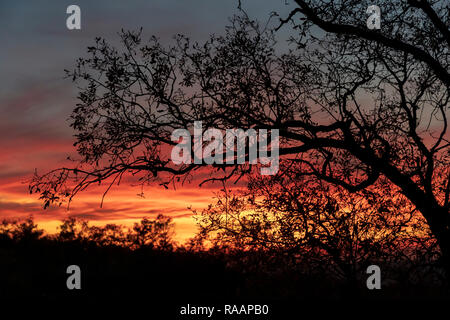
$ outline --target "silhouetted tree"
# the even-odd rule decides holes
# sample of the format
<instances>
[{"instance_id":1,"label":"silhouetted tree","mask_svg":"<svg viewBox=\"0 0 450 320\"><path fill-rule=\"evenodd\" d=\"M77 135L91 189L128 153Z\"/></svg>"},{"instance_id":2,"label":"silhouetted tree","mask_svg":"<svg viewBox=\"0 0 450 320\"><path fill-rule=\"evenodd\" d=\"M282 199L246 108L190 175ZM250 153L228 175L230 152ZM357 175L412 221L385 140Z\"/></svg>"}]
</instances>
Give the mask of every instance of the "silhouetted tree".
<instances>
[{"instance_id":1,"label":"silhouetted tree","mask_svg":"<svg viewBox=\"0 0 450 320\"><path fill-rule=\"evenodd\" d=\"M291 268L301 267L304 272L326 274L338 279L342 279L352 286L361 283L360 278L365 276L367 265L400 266L406 277L434 276L428 266L433 264L439 256L435 240L431 236L425 221L404 196L393 195L388 183L360 193L351 193L341 188L331 188L320 184L313 187L287 177L281 177L277 180L257 177L251 181L249 190L245 192L230 192L225 189L218 197L217 202L195 216L200 228L197 239L216 247L248 252L263 251L262 258L263 263L279 265L285 264ZM387 269L383 268L385 277L389 277Z\"/></svg>"},{"instance_id":2,"label":"silhouetted tree","mask_svg":"<svg viewBox=\"0 0 450 320\"><path fill-rule=\"evenodd\" d=\"M111 224L107 224L103 226L90 226L88 221L71 217L65 219L59 227L60 232L56 235L58 240L63 241L91 242L101 247L110 246L119 246L134 249L146 247L152 249L169 251L173 250L176 244L173 238L174 234L174 224L171 218L160 214L154 219L144 218L138 223L134 223L133 228L126 228L121 225Z\"/></svg>"},{"instance_id":3,"label":"silhouetted tree","mask_svg":"<svg viewBox=\"0 0 450 320\"><path fill-rule=\"evenodd\" d=\"M159 214L155 220L150 220L146 218L142 219L139 223L135 223L132 229L132 232L128 234L128 239L130 242L132 247L137 248L147 247L165 250L172 250L175 244L173 240L174 230L174 225L171 218Z\"/></svg>"},{"instance_id":4,"label":"silhouetted tree","mask_svg":"<svg viewBox=\"0 0 450 320\"><path fill-rule=\"evenodd\" d=\"M103 226L91 226L88 231L88 237L90 241L92 241L101 246L126 246L127 244L125 232L123 226L118 225L114 224L107 224Z\"/></svg>"},{"instance_id":5,"label":"silhouetted tree","mask_svg":"<svg viewBox=\"0 0 450 320\"><path fill-rule=\"evenodd\" d=\"M31 243L41 238L44 234L44 230L38 228L37 224L35 224L32 216L31 216L23 220L3 220L0 226L0 234L2 238L6 239L10 239L17 242L18 241L27 242Z\"/></svg>"},{"instance_id":6,"label":"silhouetted tree","mask_svg":"<svg viewBox=\"0 0 450 320\"><path fill-rule=\"evenodd\" d=\"M57 236L58 240L63 241L81 241L89 239L89 229L88 222L84 220L77 219L73 217L68 218L64 219L59 227L59 232Z\"/></svg>"},{"instance_id":7,"label":"silhouetted tree","mask_svg":"<svg viewBox=\"0 0 450 320\"><path fill-rule=\"evenodd\" d=\"M303 1L295 0L297 7L289 16L282 18L280 27L293 26L295 33L288 50L280 51L276 44L276 30L267 26L263 28L246 16L233 19L224 36L213 36L203 44L192 44L187 37L178 36L174 46L164 48L155 37L142 44L140 32L123 32L121 37L123 48L117 49L98 37L94 46L88 48L91 57L78 59L76 68L66 73L81 86L78 103L71 116L71 126L76 132L76 145L80 156L75 167L58 169L42 176L36 175L29 191L40 193L45 206L72 197L92 184L118 182L126 172L137 176L143 184L157 180L163 185L192 177L202 165L193 163L175 166L165 151L176 143L171 140L171 133L177 128L192 129L193 121L202 120L204 129L264 128L281 130L281 169L278 174L315 179L346 188L350 192L361 191L385 178L421 212L439 243L446 264L450 266L450 161L447 117L449 108L449 12L447 1L401 0L377 2L382 9L382 30L369 30L366 25L368 1ZM252 165L212 165L212 180L240 177L251 171Z\"/></svg>"}]
</instances>

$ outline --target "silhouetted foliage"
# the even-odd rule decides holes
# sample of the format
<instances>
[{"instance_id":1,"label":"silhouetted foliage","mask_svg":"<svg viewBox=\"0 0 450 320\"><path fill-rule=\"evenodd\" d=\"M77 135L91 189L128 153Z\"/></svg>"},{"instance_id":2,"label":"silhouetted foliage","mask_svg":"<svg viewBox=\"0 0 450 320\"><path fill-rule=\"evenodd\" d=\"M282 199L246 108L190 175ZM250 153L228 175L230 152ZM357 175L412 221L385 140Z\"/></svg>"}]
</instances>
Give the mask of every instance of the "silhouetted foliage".
<instances>
[{"instance_id":1,"label":"silhouetted foliage","mask_svg":"<svg viewBox=\"0 0 450 320\"><path fill-rule=\"evenodd\" d=\"M139 223L134 223L133 228L125 228L124 226L113 224L107 224L103 226L89 226L88 222L84 220L78 220L72 217L66 218L59 227L59 232L56 236L59 241L67 241L90 242L100 246L115 246L128 247L132 249L147 248L167 251L171 251L174 247L175 243L173 239L174 233L174 225L171 218L163 215L159 215L153 220L144 217Z\"/></svg>"},{"instance_id":2,"label":"silhouetted foliage","mask_svg":"<svg viewBox=\"0 0 450 320\"><path fill-rule=\"evenodd\" d=\"M159 214L155 220L144 219L138 224L134 224L133 229L133 233L128 234L128 241L130 241L132 247L142 248L143 247L148 246L165 250L169 250L173 249L174 244L172 239L174 234L173 230L173 226L172 219Z\"/></svg>"},{"instance_id":3,"label":"silhouetted foliage","mask_svg":"<svg viewBox=\"0 0 450 320\"><path fill-rule=\"evenodd\" d=\"M32 242L37 240L41 238L44 233L44 230L38 228L34 221L31 216L23 221L14 220L10 221L6 220L3 220L0 226L0 234L3 239L8 239L12 241L21 242Z\"/></svg>"},{"instance_id":4,"label":"silhouetted foliage","mask_svg":"<svg viewBox=\"0 0 450 320\"><path fill-rule=\"evenodd\" d=\"M76 144L80 157L75 167L58 169L42 176L36 175L29 191L40 193L45 207L72 197L92 184L118 182L126 172L137 176L143 184L156 181L166 186L171 182L189 179L202 164L174 165L163 151L176 143L171 140L173 130L179 128L190 130L194 121L202 121L204 129L264 128L281 130L281 166L291 169L279 173L320 180L355 192L364 190L382 180L388 180L397 192L403 194L423 214L443 253L444 263L450 266L450 242L449 209L450 205L449 146L447 123L449 100L449 11L445 1L382 1L376 4L383 7L382 30L369 30L361 17L371 3L367 1L305 1L295 0L297 7L274 28L269 24L263 27L246 16L234 18L223 36L213 36L203 44L193 43L185 36L177 36L173 46L163 47L155 36L143 44L140 32L123 31L121 35L122 48L118 49L99 37L88 50L90 57L79 59L74 70L67 71L67 75L80 85L79 102L71 115L71 126L76 132ZM240 177L253 171L250 164L231 165L218 164L211 167L212 180ZM292 26L295 33L288 49L281 52L277 46L277 29Z\"/></svg>"},{"instance_id":5,"label":"silhouetted foliage","mask_svg":"<svg viewBox=\"0 0 450 320\"><path fill-rule=\"evenodd\" d=\"M249 190L245 192L230 192L225 189L218 197L217 202L196 215L200 228L196 240L227 251L249 253L259 252L264 257L257 262L258 268L283 265L291 271L298 268L300 274L329 277L352 286L364 286L367 266L374 264L383 266L383 278L388 279L396 279L407 278L409 282L428 280L438 285L445 284L442 278L442 270L437 263L441 256L436 242L423 218L403 196L395 196L388 183L357 193L351 193L341 188L330 188L320 184L312 188L310 183L307 187L299 181L285 176L278 179L265 179L258 176L251 180Z\"/></svg>"},{"instance_id":6,"label":"silhouetted foliage","mask_svg":"<svg viewBox=\"0 0 450 320\"><path fill-rule=\"evenodd\" d=\"M205 181L227 181L232 178L247 179L249 192L241 196L227 194L202 213L200 234L182 248L175 249L171 241L170 220L143 221L126 234L117 226L92 227L69 220L61 230L58 241L70 240L78 246L88 243L96 248L120 250L134 255L138 274L139 259L152 259L142 253L170 253L195 269L188 261L193 257L218 263L219 274L230 275L236 282L228 287L236 295L265 295L273 288L281 295L296 296L312 292L326 282L344 281L353 285L369 263L384 264L393 280L405 283L432 283L442 275L442 265L450 271L450 142L448 133L449 91L449 10L445 1L416 1L410 0L378 1L383 11L382 30L369 30L361 17L371 3L367 1L293 0L298 6L274 28L270 22L263 26L244 15L233 18L224 35L215 35L202 44L192 43L188 37L179 35L172 46L164 47L155 36L144 44L140 31L122 31L120 49L99 37L88 50L89 57L78 59L75 68L66 73L79 87L79 102L71 113L70 124L77 134L75 143L79 156L73 167L57 169L43 175L36 174L30 186L30 192L39 193L45 208L52 204L60 204L92 185L107 183L106 189L130 173L143 184L156 182L164 186L192 180L204 165L195 163L174 165L166 152L177 143L170 139L174 129L192 129L194 121L202 121L203 129L280 129L280 169L276 175L263 179L253 179L255 166L250 164L213 164ZM290 26L295 33L286 48L277 46L277 30ZM37 235L31 226L23 226L31 238Z\"/></svg>"}]
</instances>

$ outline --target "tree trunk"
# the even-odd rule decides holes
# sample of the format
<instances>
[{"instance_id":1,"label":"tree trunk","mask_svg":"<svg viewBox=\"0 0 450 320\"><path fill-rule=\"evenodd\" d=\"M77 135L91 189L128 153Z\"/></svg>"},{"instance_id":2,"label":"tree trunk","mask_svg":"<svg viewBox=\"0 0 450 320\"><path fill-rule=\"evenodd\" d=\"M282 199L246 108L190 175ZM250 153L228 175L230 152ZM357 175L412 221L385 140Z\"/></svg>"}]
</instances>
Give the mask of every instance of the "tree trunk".
<instances>
[{"instance_id":1,"label":"tree trunk","mask_svg":"<svg viewBox=\"0 0 450 320\"><path fill-rule=\"evenodd\" d=\"M421 210L421 211L428 222L432 233L436 237L442 256L442 264L445 269L447 278L450 277L450 238L449 215L449 211L447 208L440 206L430 206L429 208Z\"/></svg>"}]
</instances>

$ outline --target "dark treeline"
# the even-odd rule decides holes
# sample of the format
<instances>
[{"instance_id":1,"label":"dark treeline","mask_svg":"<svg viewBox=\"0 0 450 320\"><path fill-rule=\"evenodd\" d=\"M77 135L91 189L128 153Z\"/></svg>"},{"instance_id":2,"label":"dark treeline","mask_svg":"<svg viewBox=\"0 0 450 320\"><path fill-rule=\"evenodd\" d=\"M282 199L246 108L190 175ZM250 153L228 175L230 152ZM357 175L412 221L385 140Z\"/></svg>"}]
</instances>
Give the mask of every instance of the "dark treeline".
<instances>
[{"instance_id":1,"label":"dark treeline","mask_svg":"<svg viewBox=\"0 0 450 320\"><path fill-rule=\"evenodd\" d=\"M397 259L361 260L354 276L343 276L326 254L308 255L297 247L297 254L293 254L292 248L273 247L269 248L239 246L235 243L224 241L224 236L206 236L204 227L195 238L181 245L173 241L173 221L161 215L154 220L144 219L130 228L112 224L100 227L91 225L86 221L69 218L61 222L58 234L49 235L40 230L31 217L22 221L4 221L0 226L0 270L1 278L0 295L4 297L30 296L56 299L74 296L95 300L109 297L152 298L158 301L215 301L230 299L262 299L279 301L289 299L313 298L317 297L336 299L352 297L373 298L424 298L443 297L447 295L445 279L439 268L434 267L434 262L417 259ZM366 286L367 275L364 270L371 262L380 265L382 272L382 290L368 290ZM66 284L68 265L79 265L82 273L82 290L68 290Z\"/></svg>"},{"instance_id":2,"label":"dark treeline","mask_svg":"<svg viewBox=\"0 0 450 320\"><path fill-rule=\"evenodd\" d=\"M220 295L227 295L231 289L238 285L229 285L239 279L231 271L227 271L220 257L199 252L195 253L176 246L172 238L173 227L171 219L159 216L154 220L144 219L129 230L117 225L110 224L102 227L91 226L85 221L70 218L62 222L57 234L48 235L38 228L31 217L23 221L4 221L0 226L0 270L1 276L0 295L4 297L23 296L51 297L56 298L67 296L84 296L92 299L119 296L130 297L149 296L170 298L185 297L193 294L199 298L210 296L211 292ZM68 290L66 284L67 275L66 270L69 265L78 265L82 270L82 290ZM213 276L216 281L210 281Z\"/></svg>"}]
</instances>

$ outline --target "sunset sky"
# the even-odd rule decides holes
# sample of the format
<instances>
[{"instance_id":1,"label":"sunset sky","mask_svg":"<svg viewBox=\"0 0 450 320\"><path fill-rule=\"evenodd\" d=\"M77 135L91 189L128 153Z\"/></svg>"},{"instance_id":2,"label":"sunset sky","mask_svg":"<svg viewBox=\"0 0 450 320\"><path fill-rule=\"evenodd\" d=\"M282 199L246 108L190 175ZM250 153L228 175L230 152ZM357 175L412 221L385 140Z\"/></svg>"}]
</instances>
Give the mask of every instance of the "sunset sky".
<instances>
[{"instance_id":1,"label":"sunset sky","mask_svg":"<svg viewBox=\"0 0 450 320\"><path fill-rule=\"evenodd\" d=\"M64 207L44 210L36 195L28 195L28 181L36 168L41 173L60 166L69 154L74 153L72 132L67 120L76 102L76 88L68 79L64 79L64 69L70 69L74 66L76 57L86 56L86 47L92 44L96 36L104 37L114 44L118 38L117 33L122 29L135 29L143 26L143 39L154 34L164 43L170 43L173 35L183 33L200 42L213 33L222 33L229 17L237 13L237 1L192 0L188 1L165 0L139 1L105 1L19 1L0 3L0 35L2 46L0 52L0 106L1 110L0 127L1 133L0 146L2 151L0 155L0 214L2 218L34 216L39 225L51 233L55 231L60 220L70 215L86 218L94 224L109 222L124 224L129 224L145 216L152 217L160 213L172 216L176 223L178 240L191 236L194 230L192 215L188 207L200 210L213 200L215 186L205 186L199 189L196 181L177 190L166 190L157 186L149 186L144 190L145 198L138 197L141 188L124 184L111 190L102 208L100 208L101 196L104 189L92 189L76 198L68 212ZM289 9L283 0L262 3L257 0L245 0L243 6L251 17L265 21L274 9L285 14ZM76 3L81 9L81 30L67 30L66 25L66 7Z\"/></svg>"}]
</instances>

